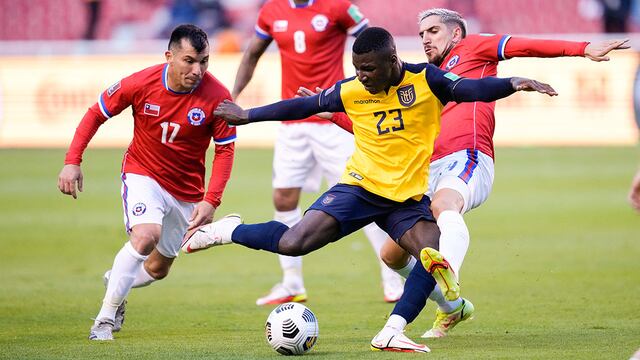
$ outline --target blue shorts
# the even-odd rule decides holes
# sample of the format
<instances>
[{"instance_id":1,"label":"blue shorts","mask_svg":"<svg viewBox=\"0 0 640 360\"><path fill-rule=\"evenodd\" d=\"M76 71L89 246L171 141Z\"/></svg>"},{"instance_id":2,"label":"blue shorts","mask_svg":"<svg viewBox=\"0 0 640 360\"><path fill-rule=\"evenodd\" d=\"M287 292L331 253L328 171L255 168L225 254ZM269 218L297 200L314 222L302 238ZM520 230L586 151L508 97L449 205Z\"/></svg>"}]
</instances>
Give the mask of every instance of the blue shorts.
<instances>
[{"instance_id":1,"label":"blue shorts","mask_svg":"<svg viewBox=\"0 0 640 360\"><path fill-rule=\"evenodd\" d=\"M396 242L408 230L421 220L436 222L430 210L430 199L426 195L419 201L409 199L402 203L393 201L374 194L358 186L343 184L337 184L324 193L308 210L320 210L332 216L339 222L341 231L340 237L343 237L369 224L374 222Z\"/></svg>"}]
</instances>

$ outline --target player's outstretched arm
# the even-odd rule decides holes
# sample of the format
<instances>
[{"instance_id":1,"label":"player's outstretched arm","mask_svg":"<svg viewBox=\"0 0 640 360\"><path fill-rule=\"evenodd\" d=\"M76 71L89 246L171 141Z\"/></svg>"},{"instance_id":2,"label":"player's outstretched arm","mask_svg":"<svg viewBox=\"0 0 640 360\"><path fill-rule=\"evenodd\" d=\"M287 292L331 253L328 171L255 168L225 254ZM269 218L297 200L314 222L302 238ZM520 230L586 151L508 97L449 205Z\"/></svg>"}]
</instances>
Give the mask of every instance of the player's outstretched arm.
<instances>
[{"instance_id":1,"label":"player's outstretched arm","mask_svg":"<svg viewBox=\"0 0 640 360\"><path fill-rule=\"evenodd\" d=\"M637 210L638 211L640 211L640 170L638 170L638 171L635 175L632 181L630 190L629 195L629 200L633 208Z\"/></svg>"},{"instance_id":2,"label":"player's outstretched arm","mask_svg":"<svg viewBox=\"0 0 640 360\"><path fill-rule=\"evenodd\" d=\"M599 62L604 61L608 61L611 59L606 55L610 52L614 50L621 50L630 48L629 39L617 39L615 40L609 40L605 41L595 44L591 43L586 46L585 51L585 57L593 61Z\"/></svg>"},{"instance_id":3,"label":"player's outstretched arm","mask_svg":"<svg viewBox=\"0 0 640 360\"><path fill-rule=\"evenodd\" d=\"M459 102L473 102L477 101L486 102L492 102L510 95L517 91L535 91L553 96L558 94L550 85L533 80L524 78L505 78L487 77L480 79L467 79L469 78L460 79L454 83L449 84L451 91L451 95L448 100Z\"/></svg>"},{"instance_id":4,"label":"player's outstretched arm","mask_svg":"<svg viewBox=\"0 0 640 360\"><path fill-rule=\"evenodd\" d=\"M77 199L76 188L79 192L83 192L83 175L81 170L80 165L66 164L62 169L59 175L58 180L58 188L63 194L70 195L75 199Z\"/></svg>"},{"instance_id":5,"label":"player's outstretched arm","mask_svg":"<svg viewBox=\"0 0 640 360\"><path fill-rule=\"evenodd\" d=\"M315 114L325 111L342 111L342 109L336 108L332 108L328 105L320 106L320 95L316 95L309 97L300 97L281 101L265 106L244 110L229 100L225 100L219 104L213 115L220 117L232 125L242 125L253 122L268 121L282 121L303 119Z\"/></svg>"}]
</instances>

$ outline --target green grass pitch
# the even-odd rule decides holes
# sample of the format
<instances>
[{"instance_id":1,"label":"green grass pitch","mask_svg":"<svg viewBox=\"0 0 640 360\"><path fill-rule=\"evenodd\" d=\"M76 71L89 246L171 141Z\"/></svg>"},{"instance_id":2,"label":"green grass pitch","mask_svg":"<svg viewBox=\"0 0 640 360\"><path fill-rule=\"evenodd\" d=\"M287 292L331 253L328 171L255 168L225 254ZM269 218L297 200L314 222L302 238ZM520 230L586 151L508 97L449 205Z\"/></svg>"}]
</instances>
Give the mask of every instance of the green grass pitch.
<instances>
[{"instance_id":1,"label":"green grass pitch","mask_svg":"<svg viewBox=\"0 0 640 360\"><path fill-rule=\"evenodd\" d=\"M427 355L370 352L369 342L383 324L393 305L383 303L378 266L368 242L360 232L305 257L305 281L310 298L307 304L319 318L320 338L309 356L313 359L392 359L426 357L433 359L627 359L640 345L640 218L626 203L627 189L640 157L636 148L502 148L497 150L496 179L493 193L487 203L465 216L473 239L461 275L463 295L475 302L477 318L456 328L448 338L426 341L433 351ZM0 358L5 359L206 359L246 359L283 358L266 344L263 327L271 308L258 308L253 302L281 278L276 255L230 246L179 257L169 277L146 288L133 290L130 296L126 323L114 342L96 343L86 340L92 317L97 313L103 294L102 275L125 240L119 194L119 172L122 150L89 150L84 159L85 190L76 201L59 193L55 185L64 155L64 150L0 150ZM241 212L248 223L271 219L271 150L240 150L218 217L230 212ZM432 303L406 331L416 341L433 320L434 308ZM316 194L304 196L303 208L316 198Z\"/></svg>"}]
</instances>

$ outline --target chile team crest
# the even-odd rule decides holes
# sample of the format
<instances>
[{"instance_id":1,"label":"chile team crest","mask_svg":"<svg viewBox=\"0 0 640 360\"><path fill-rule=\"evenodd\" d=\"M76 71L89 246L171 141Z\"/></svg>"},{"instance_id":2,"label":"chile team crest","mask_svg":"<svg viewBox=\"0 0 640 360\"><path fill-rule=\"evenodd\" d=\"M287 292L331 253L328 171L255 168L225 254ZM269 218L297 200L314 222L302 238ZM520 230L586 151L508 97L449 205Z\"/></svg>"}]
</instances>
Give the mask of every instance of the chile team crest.
<instances>
[{"instance_id":1,"label":"chile team crest","mask_svg":"<svg viewBox=\"0 0 640 360\"><path fill-rule=\"evenodd\" d=\"M397 93L400 104L406 107L408 107L415 103L416 97L415 89L413 84L411 84L398 88Z\"/></svg>"},{"instance_id":2,"label":"chile team crest","mask_svg":"<svg viewBox=\"0 0 640 360\"><path fill-rule=\"evenodd\" d=\"M199 108L192 108L188 113L187 117L190 124L196 126L197 126L201 125L204 121L206 116L203 110Z\"/></svg>"},{"instance_id":3,"label":"chile team crest","mask_svg":"<svg viewBox=\"0 0 640 360\"><path fill-rule=\"evenodd\" d=\"M446 70L450 70L459 62L460 56L456 54L447 62L446 67L445 65Z\"/></svg>"}]
</instances>

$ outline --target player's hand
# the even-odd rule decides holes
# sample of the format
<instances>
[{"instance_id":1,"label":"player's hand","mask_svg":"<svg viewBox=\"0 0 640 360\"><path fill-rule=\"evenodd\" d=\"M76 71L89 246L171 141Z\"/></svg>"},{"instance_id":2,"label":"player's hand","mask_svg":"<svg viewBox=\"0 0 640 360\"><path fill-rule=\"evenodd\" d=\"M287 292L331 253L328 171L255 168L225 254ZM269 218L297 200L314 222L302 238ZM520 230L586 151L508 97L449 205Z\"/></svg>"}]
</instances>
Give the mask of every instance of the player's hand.
<instances>
[{"instance_id":1,"label":"player's hand","mask_svg":"<svg viewBox=\"0 0 640 360\"><path fill-rule=\"evenodd\" d=\"M633 208L637 210L638 211L640 211L640 171L639 169L632 181L632 182L629 194L629 200Z\"/></svg>"},{"instance_id":2,"label":"player's hand","mask_svg":"<svg viewBox=\"0 0 640 360\"><path fill-rule=\"evenodd\" d=\"M189 224L188 231L193 229L201 225L207 224L212 222L216 209L213 205L206 201L202 201L197 204L192 213L189 220Z\"/></svg>"},{"instance_id":3,"label":"player's hand","mask_svg":"<svg viewBox=\"0 0 640 360\"><path fill-rule=\"evenodd\" d=\"M77 184L77 190L82 193L83 189L83 175L79 165L66 164L62 169L59 175L58 180L58 188L63 194L70 195L75 199L77 199L76 186Z\"/></svg>"},{"instance_id":4,"label":"player's hand","mask_svg":"<svg viewBox=\"0 0 640 360\"><path fill-rule=\"evenodd\" d=\"M214 115L219 117L225 120L228 124L233 125L243 125L248 123L248 111L241 108L241 107L229 100L225 100L220 103L214 111Z\"/></svg>"},{"instance_id":5,"label":"player's hand","mask_svg":"<svg viewBox=\"0 0 640 360\"><path fill-rule=\"evenodd\" d=\"M515 91L536 91L540 93L547 94L550 96L556 96L559 94L548 84L525 78L513 77L511 79L511 83Z\"/></svg>"},{"instance_id":6,"label":"player's hand","mask_svg":"<svg viewBox=\"0 0 640 360\"><path fill-rule=\"evenodd\" d=\"M296 93L296 97L307 97L314 96L321 92L323 89L319 87L316 87L316 93L311 90L301 86L297 91ZM316 116L327 120L331 120L333 116L333 113L329 112L320 112L322 113L317 113Z\"/></svg>"},{"instance_id":7,"label":"player's hand","mask_svg":"<svg viewBox=\"0 0 640 360\"><path fill-rule=\"evenodd\" d=\"M609 40L596 44L591 43L586 46L585 51L585 57L593 61L599 62L604 61L609 61L610 59L607 54L613 50L630 49L629 39L617 39L615 40Z\"/></svg>"}]
</instances>

